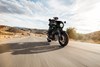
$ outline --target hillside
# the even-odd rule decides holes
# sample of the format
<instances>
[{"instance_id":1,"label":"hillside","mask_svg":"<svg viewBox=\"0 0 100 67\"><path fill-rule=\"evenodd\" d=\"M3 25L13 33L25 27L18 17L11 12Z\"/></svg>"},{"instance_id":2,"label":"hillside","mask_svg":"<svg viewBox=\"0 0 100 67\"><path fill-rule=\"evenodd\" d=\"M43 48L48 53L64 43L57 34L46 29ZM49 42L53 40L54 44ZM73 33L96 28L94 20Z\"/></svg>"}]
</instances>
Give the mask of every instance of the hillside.
<instances>
[{"instance_id":1,"label":"hillside","mask_svg":"<svg viewBox=\"0 0 100 67\"><path fill-rule=\"evenodd\" d=\"M5 25L0 25L0 41L2 41L9 38L19 38L25 36L29 36L31 34L27 31L25 31L19 28L7 26Z\"/></svg>"},{"instance_id":2,"label":"hillside","mask_svg":"<svg viewBox=\"0 0 100 67\"><path fill-rule=\"evenodd\" d=\"M88 39L90 39L94 41L95 42L100 43L100 31L95 31L97 32L88 33L90 34L85 34L85 37Z\"/></svg>"},{"instance_id":3,"label":"hillside","mask_svg":"<svg viewBox=\"0 0 100 67\"><path fill-rule=\"evenodd\" d=\"M86 34L77 33L75 28L69 28L65 31L68 33L70 39L76 40L84 42L99 43L100 45L100 31L97 31Z\"/></svg>"},{"instance_id":4,"label":"hillside","mask_svg":"<svg viewBox=\"0 0 100 67\"><path fill-rule=\"evenodd\" d=\"M30 36L31 34L36 36L38 36L36 35L41 36L47 33L47 30L41 29L33 29L20 27L13 27L4 25L0 25L0 41L4 39L10 38L17 37Z\"/></svg>"},{"instance_id":5,"label":"hillside","mask_svg":"<svg viewBox=\"0 0 100 67\"><path fill-rule=\"evenodd\" d=\"M37 34L46 34L47 32L47 30L43 29L33 29L21 27L13 27L17 29L18 29L32 33Z\"/></svg>"},{"instance_id":6,"label":"hillside","mask_svg":"<svg viewBox=\"0 0 100 67\"><path fill-rule=\"evenodd\" d=\"M16 34L20 33L18 34L23 34L27 32L20 29L13 27L2 25L0 25L0 34L3 35L10 35L8 34L12 35Z\"/></svg>"}]
</instances>

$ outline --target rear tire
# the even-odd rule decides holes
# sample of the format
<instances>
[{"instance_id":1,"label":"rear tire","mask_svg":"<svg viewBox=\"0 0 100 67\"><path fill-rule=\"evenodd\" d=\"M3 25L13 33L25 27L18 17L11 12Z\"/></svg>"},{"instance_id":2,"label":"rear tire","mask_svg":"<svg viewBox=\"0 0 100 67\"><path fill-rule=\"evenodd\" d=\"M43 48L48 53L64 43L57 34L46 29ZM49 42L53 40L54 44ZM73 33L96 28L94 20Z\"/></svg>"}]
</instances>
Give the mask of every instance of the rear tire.
<instances>
[{"instance_id":1,"label":"rear tire","mask_svg":"<svg viewBox=\"0 0 100 67\"><path fill-rule=\"evenodd\" d=\"M66 46L68 44L69 40L68 34L63 31L61 34L61 37L59 37L59 42L62 47Z\"/></svg>"},{"instance_id":2,"label":"rear tire","mask_svg":"<svg viewBox=\"0 0 100 67\"><path fill-rule=\"evenodd\" d=\"M50 42L51 42L51 39L47 38L47 41Z\"/></svg>"}]
</instances>

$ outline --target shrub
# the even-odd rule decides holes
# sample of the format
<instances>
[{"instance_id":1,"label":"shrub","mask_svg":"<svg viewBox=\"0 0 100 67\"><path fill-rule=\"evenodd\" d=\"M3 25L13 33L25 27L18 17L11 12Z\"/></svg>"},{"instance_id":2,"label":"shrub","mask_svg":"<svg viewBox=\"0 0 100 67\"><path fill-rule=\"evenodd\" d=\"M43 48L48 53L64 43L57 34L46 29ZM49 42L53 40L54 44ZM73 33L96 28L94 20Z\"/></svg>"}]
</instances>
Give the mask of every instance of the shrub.
<instances>
[{"instance_id":1,"label":"shrub","mask_svg":"<svg viewBox=\"0 0 100 67\"><path fill-rule=\"evenodd\" d=\"M71 28L67 28L66 32L68 33L70 39L76 39L76 37L77 37L75 28L69 27Z\"/></svg>"}]
</instances>

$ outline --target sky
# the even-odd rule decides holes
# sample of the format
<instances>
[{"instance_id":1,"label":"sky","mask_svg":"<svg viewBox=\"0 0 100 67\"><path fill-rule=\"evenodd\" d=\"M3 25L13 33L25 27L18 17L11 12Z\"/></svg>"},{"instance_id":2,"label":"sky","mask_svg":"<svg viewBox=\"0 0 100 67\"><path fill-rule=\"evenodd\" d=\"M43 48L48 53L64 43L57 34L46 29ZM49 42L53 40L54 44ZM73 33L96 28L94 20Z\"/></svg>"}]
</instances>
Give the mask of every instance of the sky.
<instances>
[{"instance_id":1,"label":"sky","mask_svg":"<svg viewBox=\"0 0 100 67\"><path fill-rule=\"evenodd\" d=\"M0 0L0 25L5 25L21 27L31 28L44 29L48 29L48 19L54 17L59 17L59 20L63 21L67 21L66 22L64 29L66 29L70 27L72 27L76 28L77 32L82 33L88 33L96 31L100 31L100 0Z\"/></svg>"}]
</instances>

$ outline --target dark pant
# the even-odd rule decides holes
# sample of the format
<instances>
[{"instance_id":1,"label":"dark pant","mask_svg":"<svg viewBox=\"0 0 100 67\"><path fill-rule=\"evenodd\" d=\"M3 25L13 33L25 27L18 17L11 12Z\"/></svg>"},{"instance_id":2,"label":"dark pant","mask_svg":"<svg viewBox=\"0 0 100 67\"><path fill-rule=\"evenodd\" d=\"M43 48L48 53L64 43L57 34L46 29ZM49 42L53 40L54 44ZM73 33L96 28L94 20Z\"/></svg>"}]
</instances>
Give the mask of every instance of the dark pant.
<instances>
[{"instance_id":1,"label":"dark pant","mask_svg":"<svg viewBox=\"0 0 100 67\"><path fill-rule=\"evenodd\" d=\"M48 34L48 38L50 38L50 34L51 35L53 30L49 27L48 33L46 34Z\"/></svg>"}]
</instances>

